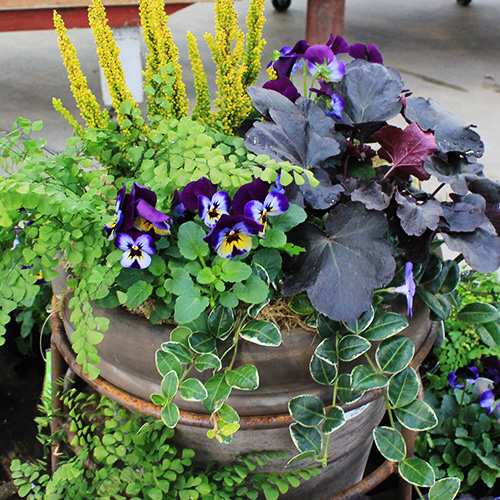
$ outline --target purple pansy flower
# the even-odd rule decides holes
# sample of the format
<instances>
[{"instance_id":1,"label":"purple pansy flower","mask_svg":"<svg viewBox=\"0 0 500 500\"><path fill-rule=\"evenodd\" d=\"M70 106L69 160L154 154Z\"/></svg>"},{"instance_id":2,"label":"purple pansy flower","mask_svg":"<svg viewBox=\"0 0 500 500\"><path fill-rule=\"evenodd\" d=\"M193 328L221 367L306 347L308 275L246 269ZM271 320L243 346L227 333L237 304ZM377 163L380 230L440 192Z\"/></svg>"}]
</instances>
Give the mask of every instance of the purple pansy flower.
<instances>
[{"instance_id":1,"label":"purple pansy flower","mask_svg":"<svg viewBox=\"0 0 500 500\"><path fill-rule=\"evenodd\" d=\"M180 195L180 199L186 210L198 210L198 196L203 195L210 198L217 192L217 188L207 177L203 177L198 180L191 182L185 186Z\"/></svg>"},{"instance_id":2,"label":"purple pansy flower","mask_svg":"<svg viewBox=\"0 0 500 500\"><path fill-rule=\"evenodd\" d=\"M308 69L312 76L320 75L331 80L339 80L345 75L345 64L337 59L331 48L324 45L313 45L306 50L303 56L307 61Z\"/></svg>"},{"instance_id":3,"label":"purple pansy flower","mask_svg":"<svg viewBox=\"0 0 500 500\"><path fill-rule=\"evenodd\" d=\"M333 118L341 119L342 117L341 113L345 106L344 100L338 95L333 93L331 89L329 89L323 81L319 81L321 89L317 89L311 88L310 90L318 95L318 97L326 97L327 105L325 111L327 115Z\"/></svg>"},{"instance_id":4,"label":"purple pansy flower","mask_svg":"<svg viewBox=\"0 0 500 500\"><path fill-rule=\"evenodd\" d=\"M490 415L494 410L500 406L500 383L498 383L493 386L493 388L484 392L480 396L480 406L487 409L487 415Z\"/></svg>"},{"instance_id":5,"label":"purple pansy flower","mask_svg":"<svg viewBox=\"0 0 500 500\"><path fill-rule=\"evenodd\" d=\"M210 198L203 195L198 195L198 214L208 227L212 228L223 214L228 214L229 212L230 199L228 194L224 191L218 191Z\"/></svg>"},{"instance_id":6,"label":"purple pansy flower","mask_svg":"<svg viewBox=\"0 0 500 500\"><path fill-rule=\"evenodd\" d=\"M370 44L367 46L363 44L358 43L350 46L349 49L349 55L355 59L363 59L369 62L383 64L383 60L382 56L379 51L377 46L374 44Z\"/></svg>"},{"instance_id":7,"label":"purple pansy flower","mask_svg":"<svg viewBox=\"0 0 500 500\"><path fill-rule=\"evenodd\" d=\"M160 236L170 233L170 227L171 221L170 217L155 208L157 200L157 195L151 190L134 182L132 189L131 196L134 202L134 218L133 227L141 231L146 232L152 231L154 235Z\"/></svg>"},{"instance_id":8,"label":"purple pansy flower","mask_svg":"<svg viewBox=\"0 0 500 500\"><path fill-rule=\"evenodd\" d=\"M500 361L498 357L494 356L487 356L480 359L481 364L486 371L483 375L493 381L494 385L500 383Z\"/></svg>"},{"instance_id":9,"label":"purple pansy flower","mask_svg":"<svg viewBox=\"0 0 500 500\"><path fill-rule=\"evenodd\" d=\"M465 389L465 383L473 384L477 381L479 374L478 369L474 366L469 367L462 367L456 370L449 373L447 379L450 386L457 389Z\"/></svg>"},{"instance_id":10,"label":"purple pansy flower","mask_svg":"<svg viewBox=\"0 0 500 500\"><path fill-rule=\"evenodd\" d=\"M185 211L185 207L181 200L180 192L176 189L173 194L172 198L171 207L171 212L174 217L179 217L183 216Z\"/></svg>"},{"instance_id":11,"label":"purple pansy flower","mask_svg":"<svg viewBox=\"0 0 500 500\"><path fill-rule=\"evenodd\" d=\"M224 214L220 218L209 234L204 239L211 247L217 250L218 255L224 258L231 258L246 253L252 249L252 236L257 236L264 226L242 215L228 215Z\"/></svg>"},{"instance_id":12,"label":"purple pansy flower","mask_svg":"<svg viewBox=\"0 0 500 500\"><path fill-rule=\"evenodd\" d=\"M271 191L274 191L280 193L284 195L285 193L285 189L282 185L280 181L280 174L278 174L276 179L274 182L274 186L271 187Z\"/></svg>"},{"instance_id":13,"label":"purple pansy flower","mask_svg":"<svg viewBox=\"0 0 500 500\"><path fill-rule=\"evenodd\" d=\"M347 53L349 52L349 46L348 44L343 37L339 35L335 36L332 34L329 39L326 45L331 48L331 49L334 54Z\"/></svg>"},{"instance_id":14,"label":"purple pansy flower","mask_svg":"<svg viewBox=\"0 0 500 500\"><path fill-rule=\"evenodd\" d=\"M119 249L124 251L121 261L122 267L145 269L151 264L151 255L156 252L155 244L152 238L147 234L141 234L136 238L126 233L119 233L115 240L115 244Z\"/></svg>"},{"instance_id":15,"label":"purple pansy flower","mask_svg":"<svg viewBox=\"0 0 500 500\"><path fill-rule=\"evenodd\" d=\"M404 284L398 287L389 288L388 291L395 293L399 293L405 295L407 300L407 313L411 318L412 314L413 297L415 296L416 286L413 276L413 263L408 261L405 265L405 280Z\"/></svg>"},{"instance_id":16,"label":"purple pansy flower","mask_svg":"<svg viewBox=\"0 0 500 500\"><path fill-rule=\"evenodd\" d=\"M245 207L247 203L254 200L258 200L263 202L270 190L270 184L258 178L253 181L242 186L238 189L233 198L232 205L233 214L238 215L244 215L245 211Z\"/></svg>"},{"instance_id":17,"label":"purple pansy flower","mask_svg":"<svg viewBox=\"0 0 500 500\"><path fill-rule=\"evenodd\" d=\"M263 88L276 91L289 99L290 101L295 102L300 96L299 92L292 82L289 77L283 76L277 79L268 81L269 82L264 83Z\"/></svg>"},{"instance_id":18,"label":"purple pansy flower","mask_svg":"<svg viewBox=\"0 0 500 500\"><path fill-rule=\"evenodd\" d=\"M259 223L263 226L260 236L264 237L267 226L269 216L274 216L279 215L287 211L289 207L289 202L284 195L276 191L272 191L268 193L263 201L255 200L250 201L245 205L244 212L245 216Z\"/></svg>"},{"instance_id":19,"label":"purple pansy flower","mask_svg":"<svg viewBox=\"0 0 500 500\"><path fill-rule=\"evenodd\" d=\"M297 64L301 64L301 58L309 46L305 40L301 40L292 48L285 46L280 51L281 55L276 61L272 62L272 66L278 77L290 77L294 73L297 68Z\"/></svg>"}]
</instances>

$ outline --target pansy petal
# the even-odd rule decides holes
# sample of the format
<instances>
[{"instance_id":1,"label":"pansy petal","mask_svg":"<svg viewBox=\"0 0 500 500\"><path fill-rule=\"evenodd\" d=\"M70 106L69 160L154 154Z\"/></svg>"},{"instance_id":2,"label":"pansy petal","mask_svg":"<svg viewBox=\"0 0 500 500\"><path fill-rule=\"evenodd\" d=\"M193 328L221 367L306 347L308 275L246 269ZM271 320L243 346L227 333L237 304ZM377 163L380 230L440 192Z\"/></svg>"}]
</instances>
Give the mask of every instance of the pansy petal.
<instances>
[{"instance_id":1,"label":"pansy petal","mask_svg":"<svg viewBox=\"0 0 500 500\"><path fill-rule=\"evenodd\" d=\"M210 198L216 193L217 187L207 178L203 177L186 185L182 192L180 194L181 201L185 208L189 210L196 210L198 206L198 196L201 195L208 196L206 197Z\"/></svg>"},{"instance_id":2,"label":"pansy petal","mask_svg":"<svg viewBox=\"0 0 500 500\"><path fill-rule=\"evenodd\" d=\"M232 207L234 215L243 215L244 213L245 206L249 201L256 200L263 202L270 188L270 184L258 178L253 181L240 187L233 197Z\"/></svg>"},{"instance_id":3,"label":"pansy petal","mask_svg":"<svg viewBox=\"0 0 500 500\"><path fill-rule=\"evenodd\" d=\"M244 215L249 218L257 222L262 224L261 218L265 211L265 207L263 203L257 200L252 200L245 205Z\"/></svg>"},{"instance_id":4,"label":"pansy petal","mask_svg":"<svg viewBox=\"0 0 500 500\"><path fill-rule=\"evenodd\" d=\"M149 253L147 254L152 254L156 253L156 246L153 240L150 236L146 234L142 234L142 235L138 237L135 241L135 245L137 245L144 252Z\"/></svg>"},{"instance_id":5,"label":"pansy petal","mask_svg":"<svg viewBox=\"0 0 500 500\"><path fill-rule=\"evenodd\" d=\"M335 59L329 63L328 62L327 68L330 79L334 80L338 80L342 79L345 74L345 66L344 62Z\"/></svg>"},{"instance_id":6,"label":"pansy petal","mask_svg":"<svg viewBox=\"0 0 500 500\"><path fill-rule=\"evenodd\" d=\"M269 216L273 216L281 214L287 211L289 207L289 202L287 198L282 194L276 191L271 191L266 197L263 203L264 207L266 211Z\"/></svg>"},{"instance_id":7,"label":"pansy petal","mask_svg":"<svg viewBox=\"0 0 500 500\"><path fill-rule=\"evenodd\" d=\"M203 195L199 195L198 198L198 204L197 208L199 217L203 220L205 218L209 211L211 206L211 201L208 197Z\"/></svg>"},{"instance_id":8,"label":"pansy petal","mask_svg":"<svg viewBox=\"0 0 500 500\"><path fill-rule=\"evenodd\" d=\"M251 236L239 233L233 237L230 232L221 244L217 249L218 255L224 258L231 258L236 256L241 255L251 250L252 246L252 240Z\"/></svg>"},{"instance_id":9,"label":"pansy petal","mask_svg":"<svg viewBox=\"0 0 500 500\"><path fill-rule=\"evenodd\" d=\"M157 201L157 196L155 192L135 182L134 182L131 193L135 200L143 200L152 206L155 206Z\"/></svg>"},{"instance_id":10,"label":"pansy petal","mask_svg":"<svg viewBox=\"0 0 500 500\"><path fill-rule=\"evenodd\" d=\"M213 195L212 200L212 204L217 205L218 208L224 213L229 213L230 203L230 198L228 194L224 191L219 191Z\"/></svg>"},{"instance_id":11,"label":"pansy petal","mask_svg":"<svg viewBox=\"0 0 500 500\"><path fill-rule=\"evenodd\" d=\"M114 242L116 247L124 251L128 250L134 244L135 240L129 234L125 233L117 233L116 237Z\"/></svg>"},{"instance_id":12,"label":"pansy petal","mask_svg":"<svg viewBox=\"0 0 500 500\"><path fill-rule=\"evenodd\" d=\"M154 224L160 222L170 222L170 217L162 212L158 210L153 206L143 199L139 199L137 202L136 207L137 214Z\"/></svg>"}]
</instances>

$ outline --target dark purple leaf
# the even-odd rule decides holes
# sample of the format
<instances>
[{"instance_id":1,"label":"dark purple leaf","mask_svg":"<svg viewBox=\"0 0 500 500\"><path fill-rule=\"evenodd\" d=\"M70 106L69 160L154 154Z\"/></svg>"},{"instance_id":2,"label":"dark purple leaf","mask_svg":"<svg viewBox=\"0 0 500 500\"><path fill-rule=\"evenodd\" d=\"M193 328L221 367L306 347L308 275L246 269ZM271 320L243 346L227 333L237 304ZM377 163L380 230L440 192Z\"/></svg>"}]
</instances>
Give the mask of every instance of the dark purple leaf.
<instances>
[{"instance_id":1,"label":"dark purple leaf","mask_svg":"<svg viewBox=\"0 0 500 500\"><path fill-rule=\"evenodd\" d=\"M293 164L301 166L308 169L319 168L329 159L339 155L345 144L345 140L341 134L335 132L335 122L317 105L311 100L303 97L299 98L295 105L279 94L272 91L253 87L248 89L250 95L257 109L262 113L270 116L272 122L256 122L247 134L245 144L250 151L256 154L265 154L278 161L289 161Z\"/></svg>"},{"instance_id":2,"label":"dark purple leaf","mask_svg":"<svg viewBox=\"0 0 500 500\"><path fill-rule=\"evenodd\" d=\"M397 210L397 215L399 218L401 226L405 233L411 236L420 236L424 234L427 229L434 230L437 228L440 218L443 214L443 210L439 201L433 199L429 199L424 202L418 202L410 196L406 197L396 192L396 201L399 206Z\"/></svg>"},{"instance_id":3,"label":"dark purple leaf","mask_svg":"<svg viewBox=\"0 0 500 500\"><path fill-rule=\"evenodd\" d=\"M484 177L476 176L466 176L466 182L467 186L472 193L476 193L480 195L485 199L487 203L494 204L500 204L500 183Z\"/></svg>"},{"instance_id":4,"label":"dark purple leaf","mask_svg":"<svg viewBox=\"0 0 500 500\"><path fill-rule=\"evenodd\" d=\"M495 229L498 236L500 236L500 204L487 204L485 214L488 219Z\"/></svg>"},{"instance_id":5,"label":"dark purple leaf","mask_svg":"<svg viewBox=\"0 0 500 500\"><path fill-rule=\"evenodd\" d=\"M346 66L346 74L340 82L333 84L333 90L346 102L342 113L343 119L339 122L348 125L356 125L374 122L385 122L402 112L402 105L400 95L403 88L403 82L398 72L391 68L361 60L355 60Z\"/></svg>"},{"instance_id":6,"label":"dark purple leaf","mask_svg":"<svg viewBox=\"0 0 500 500\"><path fill-rule=\"evenodd\" d=\"M314 307L320 312L335 320L349 321L356 318L371 305L373 291L388 284L394 276L395 262L392 256L392 247L384 238L387 228L387 220L383 214L368 210L358 203L352 203L345 205L337 205L328 215L325 222L326 234L318 227L310 223L305 223L297 227L289 236L292 242L306 248L306 252L296 260L294 270L287 269L283 290L285 295L294 295L305 290Z\"/></svg>"},{"instance_id":7,"label":"dark purple leaf","mask_svg":"<svg viewBox=\"0 0 500 500\"><path fill-rule=\"evenodd\" d=\"M418 237L407 235L402 228L398 228L398 239L399 245L403 250L405 254L405 260L413 262L414 264L425 263L427 262L430 256L430 246L435 234L434 231L428 230L422 235Z\"/></svg>"},{"instance_id":8,"label":"dark purple leaf","mask_svg":"<svg viewBox=\"0 0 500 500\"><path fill-rule=\"evenodd\" d=\"M467 175L474 175L482 172L484 166L475 162L471 162L468 158L461 154L457 153L441 153L437 152L430 157L425 159L424 164L425 170L430 174L436 176L439 181L450 184L454 191L460 194L465 194L468 190L465 179Z\"/></svg>"},{"instance_id":9,"label":"dark purple leaf","mask_svg":"<svg viewBox=\"0 0 500 500\"><path fill-rule=\"evenodd\" d=\"M448 232L471 232L480 226L485 222L485 200L479 195L471 194L461 197L456 197L457 201L451 202L442 202L444 222L440 225L440 230Z\"/></svg>"},{"instance_id":10,"label":"dark purple leaf","mask_svg":"<svg viewBox=\"0 0 500 500\"><path fill-rule=\"evenodd\" d=\"M425 99L421 97L415 97L406 99L406 106L404 112L404 116L408 121L418 123L421 129L427 131L433 131L437 141L438 151L443 153L456 152L474 156L480 158L484 152L484 145L478 134L471 129L472 125L468 125L456 117L442 106L431 99Z\"/></svg>"},{"instance_id":11,"label":"dark purple leaf","mask_svg":"<svg viewBox=\"0 0 500 500\"><path fill-rule=\"evenodd\" d=\"M403 172L399 170L395 173L406 178L410 175L414 175L421 180L428 180L430 176L423 167L424 159L436 152L436 144L435 139L432 133L427 133L422 131L417 124L413 123L403 130L395 126L387 125L374 134L374 139L381 144L382 147L378 153L380 157L392 161L393 165L389 171L388 174L397 169L405 168Z\"/></svg>"},{"instance_id":12,"label":"dark purple leaf","mask_svg":"<svg viewBox=\"0 0 500 500\"><path fill-rule=\"evenodd\" d=\"M442 233L446 244L452 250L462 254L469 265L474 269L482 273L491 273L496 271L500 266L500 237L481 228L477 228L474 232L464 233Z\"/></svg>"},{"instance_id":13,"label":"dark purple leaf","mask_svg":"<svg viewBox=\"0 0 500 500\"><path fill-rule=\"evenodd\" d=\"M344 189L340 184L332 185L329 175L323 169L315 169L314 172L316 178L320 183L318 186L312 187L307 180L303 185L298 186L298 192L302 194L307 205L318 210L326 210L333 206L338 200Z\"/></svg>"},{"instance_id":14,"label":"dark purple leaf","mask_svg":"<svg viewBox=\"0 0 500 500\"><path fill-rule=\"evenodd\" d=\"M389 194L385 193L381 184L375 180L365 181L360 180L357 187L351 191L351 200L361 202L367 209L380 211L385 209L388 207L392 197L392 192Z\"/></svg>"}]
</instances>

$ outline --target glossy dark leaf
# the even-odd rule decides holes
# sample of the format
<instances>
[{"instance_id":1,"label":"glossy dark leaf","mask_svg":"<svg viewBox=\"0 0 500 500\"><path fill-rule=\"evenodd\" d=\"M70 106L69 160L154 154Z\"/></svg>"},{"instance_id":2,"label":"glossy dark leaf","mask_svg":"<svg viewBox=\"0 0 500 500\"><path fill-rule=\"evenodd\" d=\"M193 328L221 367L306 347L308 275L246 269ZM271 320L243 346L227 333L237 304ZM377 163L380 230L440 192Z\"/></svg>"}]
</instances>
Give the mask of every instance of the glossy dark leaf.
<instances>
[{"instance_id":1,"label":"glossy dark leaf","mask_svg":"<svg viewBox=\"0 0 500 500\"><path fill-rule=\"evenodd\" d=\"M234 388L241 390L254 390L258 388L259 384L259 375L256 367L252 364L245 364L247 365L242 365L232 370L229 370L225 372L226 381L228 385Z\"/></svg>"},{"instance_id":2,"label":"glossy dark leaf","mask_svg":"<svg viewBox=\"0 0 500 500\"><path fill-rule=\"evenodd\" d=\"M368 328L374 319L375 313L373 306L372 306L363 313L359 317L352 321L343 323L347 330L352 333L359 334Z\"/></svg>"},{"instance_id":3,"label":"glossy dark leaf","mask_svg":"<svg viewBox=\"0 0 500 500\"><path fill-rule=\"evenodd\" d=\"M395 198L398 205L397 214L402 228L408 235L415 236L421 236L427 229L434 230L437 228L440 218L443 214L443 209L440 202L433 199L429 199L424 202L417 203L415 199L409 196L404 196L397 192Z\"/></svg>"},{"instance_id":4,"label":"glossy dark leaf","mask_svg":"<svg viewBox=\"0 0 500 500\"><path fill-rule=\"evenodd\" d=\"M344 143L343 137L334 130L335 122L317 105L312 101L304 97L298 99L294 105L288 99L274 91L255 87L249 87L248 92L256 108L262 111L266 111L272 121L256 122L247 134L245 140L246 147L255 154L265 154L277 161L289 161L293 164L301 166L307 169L321 167L325 161L341 153L340 143Z\"/></svg>"},{"instance_id":5,"label":"glossy dark leaf","mask_svg":"<svg viewBox=\"0 0 500 500\"><path fill-rule=\"evenodd\" d=\"M438 275L429 284L429 290L433 293L449 294L456 289L460 282L460 269L457 263L451 260L447 260L442 265L442 267Z\"/></svg>"},{"instance_id":6,"label":"glossy dark leaf","mask_svg":"<svg viewBox=\"0 0 500 500\"><path fill-rule=\"evenodd\" d=\"M482 341L488 346L494 349L500 349L500 326L498 322L489 322L476 326L476 332Z\"/></svg>"},{"instance_id":7,"label":"glossy dark leaf","mask_svg":"<svg viewBox=\"0 0 500 500\"><path fill-rule=\"evenodd\" d=\"M231 387L226 382L224 374L219 374L214 376L206 382L205 387L208 394L206 398L204 399L203 404L206 410L211 413L215 410L218 401L226 399L229 395L231 391Z\"/></svg>"},{"instance_id":8,"label":"glossy dark leaf","mask_svg":"<svg viewBox=\"0 0 500 500\"><path fill-rule=\"evenodd\" d=\"M373 432L374 440L377 447L383 457L389 460L397 462L406 458L406 443L401 433L395 429L388 427L378 427Z\"/></svg>"},{"instance_id":9,"label":"glossy dark leaf","mask_svg":"<svg viewBox=\"0 0 500 500\"><path fill-rule=\"evenodd\" d=\"M192 350L200 354L213 353L216 349L216 341L213 335L207 333L199 332L193 332L189 338L189 344Z\"/></svg>"},{"instance_id":10,"label":"glossy dark leaf","mask_svg":"<svg viewBox=\"0 0 500 500\"><path fill-rule=\"evenodd\" d=\"M403 82L398 72L391 68L378 64L374 64L361 60L356 60L346 66L346 72L344 77L340 82L333 84L333 91L345 100L345 106L342 112L342 118L340 122L348 125L363 124L373 122L385 122L400 113L402 106L400 99L400 95L403 88Z\"/></svg>"},{"instance_id":11,"label":"glossy dark leaf","mask_svg":"<svg viewBox=\"0 0 500 500\"><path fill-rule=\"evenodd\" d=\"M412 123L403 130L397 127L390 125L384 127L379 131L374 134L374 139L382 145L378 152L379 157L386 159L392 162L392 166L388 173L394 171L396 175L407 179L409 175L413 175L421 180L428 180L430 176L423 167L424 160L435 152L437 147L435 139L432 133L422 131L416 123Z\"/></svg>"},{"instance_id":12,"label":"glossy dark leaf","mask_svg":"<svg viewBox=\"0 0 500 500\"><path fill-rule=\"evenodd\" d=\"M352 380L352 390L356 392L361 391L367 391L378 388L385 387L388 382L388 378L384 375L375 371L370 367L363 365L358 365L353 369L351 378Z\"/></svg>"},{"instance_id":13,"label":"glossy dark leaf","mask_svg":"<svg viewBox=\"0 0 500 500\"><path fill-rule=\"evenodd\" d=\"M465 194L468 192L467 181L467 177L479 174L483 171L483 166L475 161L470 161L470 159L459 153L441 153L437 152L424 161L424 167L427 172L435 177L441 182L450 184L455 192L459 194Z\"/></svg>"},{"instance_id":14,"label":"glossy dark leaf","mask_svg":"<svg viewBox=\"0 0 500 500\"><path fill-rule=\"evenodd\" d=\"M452 152L459 152L473 155L477 157L481 157L484 151L484 145L478 134L471 129L471 125L467 125L456 117L442 106L431 99L425 99L421 97L407 98L404 114L408 121L417 122L421 129L425 131L430 130L434 131L438 147L438 151L445 153Z\"/></svg>"},{"instance_id":15,"label":"glossy dark leaf","mask_svg":"<svg viewBox=\"0 0 500 500\"><path fill-rule=\"evenodd\" d=\"M457 314L457 319L467 324L472 325L488 323L500 319L500 313L498 309L489 303L477 302L473 302L465 305Z\"/></svg>"},{"instance_id":16,"label":"glossy dark leaf","mask_svg":"<svg viewBox=\"0 0 500 500\"><path fill-rule=\"evenodd\" d=\"M337 395L340 401L345 404L353 402L357 400L363 395L364 391L353 391L351 387L351 375L347 373L344 373L339 375L337 382Z\"/></svg>"},{"instance_id":17,"label":"glossy dark leaf","mask_svg":"<svg viewBox=\"0 0 500 500\"><path fill-rule=\"evenodd\" d=\"M306 253L295 261L296 269L287 269L283 290L284 295L294 295L306 290L309 298L316 309L334 320L352 321L371 306L373 290L387 285L394 275L395 265L390 244L384 238L387 228L387 222L384 215L368 210L358 203L336 206L328 215L325 222L326 234L316 226L310 223L301 224L289 237L294 243L306 248Z\"/></svg>"},{"instance_id":18,"label":"glossy dark leaf","mask_svg":"<svg viewBox=\"0 0 500 500\"><path fill-rule=\"evenodd\" d=\"M323 440L321 433L315 427L306 427L297 423L290 425L290 434L295 445L300 452L313 451L319 454L322 448Z\"/></svg>"},{"instance_id":19,"label":"glossy dark leaf","mask_svg":"<svg viewBox=\"0 0 500 500\"><path fill-rule=\"evenodd\" d=\"M342 408L338 406L333 406L335 407L330 408L327 414L324 422L322 428L322 432L325 434L329 434L333 432L337 429L341 427L346 421L344 412Z\"/></svg>"},{"instance_id":20,"label":"glossy dark leaf","mask_svg":"<svg viewBox=\"0 0 500 500\"><path fill-rule=\"evenodd\" d=\"M310 395L301 395L293 398L289 401L289 411L293 418L299 423L307 427L314 427L322 423L325 418L325 410L323 402L318 397Z\"/></svg>"},{"instance_id":21,"label":"glossy dark leaf","mask_svg":"<svg viewBox=\"0 0 500 500\"><path fill-rule=\"evenodd\" d=\"M372 341L381 341L393 336L405 329L408 325L408 321L402 316L396 313L379 311L375 316L374 320L367 329L361 332L361 336Z\"/></svg>"},{"instance_id":22,"label":"glossy dark leaf","mask_svg":"<svg viewBox=\"0 0 500 500\"><path fill-rule=\"evenodd\" d=\"M446 295L444 295L437 293L432 293L422 288L417 288L417 294L431 310L435 315L438 320L445 321L449 316L451 312L453 304Z\"/></svg>"},{"instance_id":23,"label":"glossy dark leaf","mask_svg":"<svg viewBox=\"0 0 500 500\"><path fill-rule=\"evenodd\" d=\"M338 355L341 360L347 362L351 361L355 359L370 349L371 345L369 341L358 335L345 335L339 343Z\"/></svg>"},{"instance_id":24,"label":"glossy dark leaf","mask_svg":"<svg viewBox=\"0 0 500 500\"><path fill-rule=\"evenodd\" d=\"M373 179L367 182L359 181L357 187L353 189L350 195L352 201L360 201L367 209L380 211L385 209L388 207L391 200L391 193L388 194L384 192L381 184Z\"/></svg>"},{"instance_id":25,"label":"glossy dark leaf","mask_svg":"<svg viewBox=\"0 0 500 500\"><path fill-rule=\"evenodd\" d=\"M412 367L407 367L405 370L392 376L389 381L388 390L388 396L394 407L405 406L414 401L418 394L419 388L419 383L417 374Z\"/></svg>"},{"instance_id":26,"label":"glossy dark leaf","mask_svg":"<svg viewBox=\"0 0 500 500\"><path fill-rule=\"evenodd\" d=\"M438 422L436 415L430 406L426 402L416 399L406 406L396 408L394 411L396 417L402 425L411 430L422 431L430 429L436 426Z\"/></svg>"},{"instance_id":27,"label":"glossy dark leaf","mask_svg":"<svg viewBox=\"0 0 500 500\"><path fill-rule=\"evenodd\" d=\"M376 351L376 360L379 367L382 372L390 373L390 374L399 372L405 369L409 364L413 357L415 349L414 343L408 337L402 336L396 336L385 340L379 345Z\"/></svg>"},{"instance_id":28,"label":"glossy dark leaf","mask_svg":"<svg viewBox=\"0 0 500 500\"><path fill-rule=\"evenodd\" d=\"M482 196L475 194L468 194L460 199L459 201L442 203L443 211L443 217L445 222L440 228L449 232L471 232L483 224L485 220L485 215L486 203Z\"/></svg>"},{"instance_id":29,"label":"glossy dark leaf","mask_svg":"<svg viewBox=\"0 0 500 500\"><path fill-rule=\"evenodd\" d=\"M234 326L235 321L235 317L233 309L227 308L219 304L213 308L208 317L208 326L211 334L216 337L221 339L225 339L229 335L232 330Z\"/></svg>"},{"instance_id":30,"label":"glossy dark leaf","mask_svg":"<svg viewBox=\"0 0 500 500\"><path fill-rule=\"evenodd\" d=\"M442 233L447 246L452 250L463 254L464 258L472 268L482 273L491 273L496 271L500 266L500 236L491 233L481 228L477 228L474 232L468 233Z\"/></svg>"}]
</instances>

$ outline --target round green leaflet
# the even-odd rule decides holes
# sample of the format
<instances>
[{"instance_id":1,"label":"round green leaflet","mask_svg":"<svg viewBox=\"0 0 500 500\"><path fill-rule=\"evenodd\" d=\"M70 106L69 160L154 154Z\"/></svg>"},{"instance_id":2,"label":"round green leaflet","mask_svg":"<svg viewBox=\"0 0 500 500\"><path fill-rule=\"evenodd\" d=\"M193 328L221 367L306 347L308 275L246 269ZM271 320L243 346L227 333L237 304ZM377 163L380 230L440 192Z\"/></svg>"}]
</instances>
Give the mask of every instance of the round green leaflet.
<instances>
[{"instance_id":1,"label":"round green leaflet","mask_svg":"<svg viewBox=\"0 0 500 500\"><path fill-rule=\"evenodd\" d=\"M289 401L289 411L293 418L299 423L306 427L314 427L322 423L325 418L325 410L323 402L318 397L310 395L301 395L293 398Z\"/></svg>"}]
</instances>

